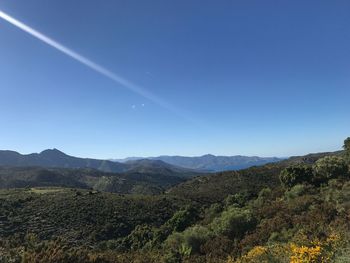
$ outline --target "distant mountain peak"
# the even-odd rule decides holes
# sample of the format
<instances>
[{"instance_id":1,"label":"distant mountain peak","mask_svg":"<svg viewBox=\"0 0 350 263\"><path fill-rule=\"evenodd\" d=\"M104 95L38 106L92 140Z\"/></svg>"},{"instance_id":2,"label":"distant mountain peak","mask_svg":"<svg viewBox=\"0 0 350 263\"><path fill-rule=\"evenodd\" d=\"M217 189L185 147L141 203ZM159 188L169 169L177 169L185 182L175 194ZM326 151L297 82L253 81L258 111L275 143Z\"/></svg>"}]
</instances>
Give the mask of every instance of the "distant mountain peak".
<instances>
[{"instance_id":1,"label":"distant mountain peak","mask_svg":"<svg viewBox=\"0 0 350 263\"><path fill-rule=\"evenodd\" d=\"M204 155L200 156L202 157L217 157L215 155L211 154L206 154Z\"/></svg>"},{"instance_id":2,"label":"distant mountain peak","mask_svg":"<svg viewBox=\"0 0 350 263\"><path fill-rule=\"evenodd\" d=\"M5 151L0 150L0 166L29 167L38 167L53 168L94 169L106 172L117 173L149 174L156 175L177 176L182 178L196 176L200 173L188 169L175 166L160 160L153 160L145 159L132 161L124 163L112 162L113 161L85 158L81 158L68 155L61 151L55 148L51 149L47 149L39 153L25 154L23 155L17 152Z\"/></svg>"},{"instance_id":3,"label":"distant mountain peak","mask_svg":"<svg viewBox=\"0 0 350 263\"><path fill-rule=\"evenodd\" d=\"M141 167L151 167L155 168L156 167L161 168L159 167L166 168L172 168L172 169L176 168L181 168L180 167L175 166L161 160L145 159L138 159L140 160L135 160L127 161L126 164L132 165L136 167L134 168ZM181 169L185 170L185 168L182 168Z\"/></svg>"},{"instance_id":4,"label":"distant mountain peak","mask_svg":"<svg viewBox=\"0 0 350 263\"><path fill-rule=\"evenodd\" d=\"M55 148L51 149L49 149L43 150L41 153L40 151L40 155L44 155L57 156L68 156L65 153Z\"/></svg>"}]
</instances>

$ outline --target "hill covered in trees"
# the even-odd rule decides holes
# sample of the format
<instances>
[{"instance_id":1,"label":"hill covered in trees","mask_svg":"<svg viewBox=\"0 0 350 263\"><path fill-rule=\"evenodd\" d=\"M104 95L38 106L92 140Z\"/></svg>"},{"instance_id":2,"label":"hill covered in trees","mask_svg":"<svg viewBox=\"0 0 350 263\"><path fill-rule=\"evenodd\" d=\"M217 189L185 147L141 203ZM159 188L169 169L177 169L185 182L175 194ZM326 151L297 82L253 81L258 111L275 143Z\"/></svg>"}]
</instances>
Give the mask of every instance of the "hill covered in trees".
<instances>
[{"instance_id":1,"label":"hill covered in trees","mask_svg":"<svg viewBox=\"0 0 350 263\"><path fill-rule=\"evenodd\" d=\"M39 154L22 155L15 152L4 151L0 151L0 184L0 189L38 187L66 187L88 189L126 194L126 193L145 194L158 194L175 185L202 174L196 171L171 165L159 160L136 160L124 164L100 160L79 158L70 156L55 149L43 151ZM111 170L115 172L105 172Z\"/></svg>"},{"instance_id":2,"label":"hill covered in trees","mask_svg":"<svg viewBox=\"0 0 350 263\"><path fill-rule=\"evenodd\" d=\"M166 193L154 196L134 195L122 195L86 190L63 188L36 188L0 190L0 262L142 262L146 263L159 262L169 263L184 262L240 263L251 262L315 262L348 262L350 255L350 178L349 170L350 158L350 138L344 142L344 151L330 154L322 154L297 157L277 163L233 172L225 172L192 179L169 189Z\"/></svg>"},{"instance_id":3,"label":"hill covered in trees","mask_svg":"<svg viewBox=\"0 0 350 263\"><path fill-rule=\"evenodd\" d=\"M75 169L53 168L31 167L0 167L0 189L21 188L44 187L62 187L88 189L125 194L159 194L171 187L182 182L186 181L190 173L182 173L176 168L175 170L169 169L161 163L156 167L152 164L148 166L141 164L134 169L124 173L107 173L92 169ZM196 175L198 173L191 173Z\"/></svg>"}]
</instances>

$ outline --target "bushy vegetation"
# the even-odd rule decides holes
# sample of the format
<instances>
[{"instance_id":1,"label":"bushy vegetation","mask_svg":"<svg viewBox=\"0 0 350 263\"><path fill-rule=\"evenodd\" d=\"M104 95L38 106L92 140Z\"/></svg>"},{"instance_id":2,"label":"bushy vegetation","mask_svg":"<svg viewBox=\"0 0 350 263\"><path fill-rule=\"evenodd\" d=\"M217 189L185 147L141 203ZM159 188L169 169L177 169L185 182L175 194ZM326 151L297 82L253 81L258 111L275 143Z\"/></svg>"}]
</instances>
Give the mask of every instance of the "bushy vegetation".
<instances>
[{"instance_id":1,"label":"bushy vegetation","mask_svg":"<svg viewBox=\"0 0 350 263\"><path fill-rule=\"evenodd\" d=\"M280 188L280 183L278 177L282 167L283 169L287 164L284 162L280 163L273 163L258 167L254 167L239 171L234 171L222 172L212 175L196 177L192 180L185 182L174 187L169 190L167 194L186 198L192 201L198 202L205 206L215 203L222 202L229 195L233 195L238 194L245 198L249 198L256 197L260 190L266 187L275 188Z\"/></svg>"},{"instance_id":2,"label":"bushy vegetation","mask_svg":"<svg viewBox=\"0 0 350 263\"><path fill-rule=\"evenodd\" d=\"M211 176L197 178L176 187L164 195L148 196L121 195L84 190L53 188L13 190L0 190L0 262L102 262L117 263L121 262L168 263L236 263L257 262L305 263L348 262L350 255L350 182L347 157L350 149L345 147L345 151L336 155L294 159L275 164L251 168L243 171L222 173Z\"/></svg>"},{"instance_id":3,"label":"bushy vegetation","mask_svg":"<svg viewBox=\"0 0 350 263\"><path fill-rule=\"evenodd\" d=\"M350 137L346 138L348 139L345 139L343 147L345 151L345 158L348 163L350 163Z\"/></svg>"},{"instance_id":4,"label":"bushy vegetation","mask_svg":"<svg viewBox=\"0 0 350 263\"><path fill-rule=\"evenodd\" d=\"M311 182L313 178L313 173L312 168L307 165L303 164L296 164L298 165L293 165L286 168L281 172L280 177L281 182L285 187L290 188L297 184Z\"/></svg>"},{"instance_id":5,"label":"bushy vegetation","mask_svg":"<svg viewBox=\"0 0 350 263\"><path fill-rule=\"evenodd\" d=\"M343 158L335 156L327 156L323 158L318 160L313 167L314 173L314 181L318 183L323 183L329 181L330 179L342 177L347 177L348 175L348 167L346 162Z\"/></svg>"},{"instance_id":6,"label":"bushy vegetation","mask_svg":"<svg viewBox=\"0 0 350 263\"><path fill-rule=\"evenodd\" d=\"M150 169L145 171L137 172L131 171L123 173L112 173L102 172L97 170L80 168L81 169L53 168L31 167L0 167L0 189L37 187L60 187L88 189L125 194L144 194L149 195L160 194L170 187L185 181L189 174L185 176L180 176L178 171L175 172L171 170L164 171L157 167L150 171Z\"/></svg>"},{"instance_id":7,"label":"bushy vegetation","mask_svg":"<svg viewBox=\"0 0 350 263\"><path fill-rule=\"evenodd\" d=\"M297 164L289 166L282 170L280 176L280 180L284 187L289 188L289 189L296 185L301 184L309 184L318 185L326 183L332 179L341 178L345 178L349 176L349 168L346 159L348 152L345 152L345 157L335 156L326 156L317 160L313 165L307 164Z\"/></svg>"}]
</instances>

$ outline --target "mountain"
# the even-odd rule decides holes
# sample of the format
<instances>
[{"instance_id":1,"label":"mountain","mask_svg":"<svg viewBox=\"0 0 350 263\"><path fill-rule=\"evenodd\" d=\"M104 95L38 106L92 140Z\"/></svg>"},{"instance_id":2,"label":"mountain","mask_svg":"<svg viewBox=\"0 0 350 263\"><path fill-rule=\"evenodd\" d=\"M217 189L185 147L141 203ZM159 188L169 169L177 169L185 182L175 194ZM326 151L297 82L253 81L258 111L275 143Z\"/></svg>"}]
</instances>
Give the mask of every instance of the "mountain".
<instances>
[{"instance_id":1,"label":"mountain","mask_svg":"<svg viewBox=\"0 0 350 263\"><path fill-rule=\"evenodd\" d=\"M159 174L173 176L183 177L185 178L197 176L203 174L198 171L193 169L185 168L170 164L166 162L159 160L144 159L141 159L137 160L127 161L125 164L130 167L128 170L129 173L134 172L148 174Z\"/></svg>"},{"instance_id":2,"label":"mountain","mask_svg":"<svg viewBox=\"0 0 350 263\"><path fill-rule=\"evenodd\" d=\"M184 177L189 177L198 175L198 172L185 168L178 167L159 160L138 160L122 163L105 160L101 160L88 158L80 158L68 155L56 149L43 150L41 153L35 153L24 155L14 151L0 151L0 166L23 167L28 167L61 168L72 168L70 169L87 168L112 173L141 173L174 175Z\"/></svg>"},{"instance_id":3,"label":"mountain","mask_svg":"<svg viewBox=\"0 0 350 263\"><path fill-rule=\"evenodd\" d=\"M175 185L185 181L190 178L201 174L196 171L179 167L169 164L159 160L137 160L124 163L120 163L102 160L72 157L56 149L52 149L38 153L24 155L11 151L0 151L0 189L15 188L38 187L64 187L88 189L127 194L158 194Z\"/></svg>"},{"instance_id":4,"label":"mountain","mask_svg":"<svg viewBox=\"0 0 350 263\"><path fill-rule=\"evenodd\" d=\"M168 156L148 157L145 159L156 160L160 160L170 164L185 168L197 170L202 171L213 171L215 172L231 170L237 170L247 168L254 166L263 165L268 163L277 162L284 159L273 157L263 157L251 156L253 157L239 155L233 156L217 156L208 154L201 156L196 157L174 156ZM128 162L133 160L144 159L137 157L131 157L123 159L118 159L112 160L123 163Z\"/></svg>"},{"instance_id":5,"label":"mountain","mask_svg":"<svg viewBox=\"0 0 350 263\"><path fill-rule=\"evenodd\" d=\"M88 158L81 158L70 156L56 149L50 149L42 151L41 153L35 153L24 155L17 152L11 151L0 151L0 165L5 166L16 166L20 167L27 166L52 167L67 168L90 168L99 170L107 172L122 172L126 171L129 167L127 165L120 163L103 160L92 159Z\"/></svg>"}]
</instances>

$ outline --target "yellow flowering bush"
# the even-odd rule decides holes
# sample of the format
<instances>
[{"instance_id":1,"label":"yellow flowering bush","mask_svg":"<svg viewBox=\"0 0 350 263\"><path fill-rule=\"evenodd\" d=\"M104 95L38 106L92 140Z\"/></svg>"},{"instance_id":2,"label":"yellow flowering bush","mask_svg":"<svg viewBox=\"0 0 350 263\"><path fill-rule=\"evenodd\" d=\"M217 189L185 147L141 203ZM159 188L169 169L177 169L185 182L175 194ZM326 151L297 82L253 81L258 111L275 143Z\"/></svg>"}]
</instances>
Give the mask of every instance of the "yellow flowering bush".
<instances>
[{"instance_id":1,"label":"yellow flowering bush","mask_svg":"<svg viewBox=\"0 0 350 263\"><path fill-rule=\"evenodd\" d=\"M340 236L332 233L323 241L316 240L311 242L311 246L304 246L306 245L299 246L293 243L290 246L292 254L290 259L290 263L323 263L330 262L335 253L337 244L340 240Z\"/></svg>"},{"instance_id":2,"label":"yellow flowering bush","mask_svg":"<svg viewBox=\"0 0 350 263\"><path fill-rule=\"evenodd\" d=\"M256 246L250 250L247 254L244 255L240 258L235 261L231 258L226 262L228 263L262 263L281 262L285 262L285 261L288 257L284 256L286 255L286 250L288 254L288 252L283 245L273 245L275 246L270 246L266 247L262 246Z\"/></svg>"},{"instance_id":3,"label":"yellow flowering bush","mask_svg":"<svg viewBox=\"0 0 350 263\"><path fill-rule=\"evenodd\" d=\"M268 262L267 255L268 249L262 246L255 246L254 248L250 250L247 254L242 257L243 262Z\"/></svg>"},{"instance_id":4,"label":"yellow flowering bush","mask_svg":"<svg viewBox=\"0 0 350 263\"><path fill-rule=\"evenodd\" d=\"M305 238L307 236L299 235L298 239L301 243L277 244L266 246L256 246L253 248L246 254L235 260L231 257L229 257L226 263L269 263L273 262L306 263L327 263L331 261L335 254L340 238L340 236L336 234L330 234L324 241L315 240L310 242Z\"/></svg>"},{"instance_id":5,"label":"yellow flowering bush","mask_svg":"<svg viewBox=\"0 0 350 263\"><path fill-rule=\"evenodd\" d=\"M298 246L294 244L291 244L291 247L292 255L290 259L290 263L307 263L326 262L322 260L322 248L319 246L310 247L304 246Z\"/></svg>"}]
</instances>

